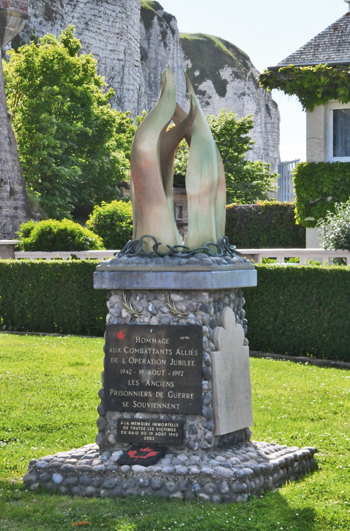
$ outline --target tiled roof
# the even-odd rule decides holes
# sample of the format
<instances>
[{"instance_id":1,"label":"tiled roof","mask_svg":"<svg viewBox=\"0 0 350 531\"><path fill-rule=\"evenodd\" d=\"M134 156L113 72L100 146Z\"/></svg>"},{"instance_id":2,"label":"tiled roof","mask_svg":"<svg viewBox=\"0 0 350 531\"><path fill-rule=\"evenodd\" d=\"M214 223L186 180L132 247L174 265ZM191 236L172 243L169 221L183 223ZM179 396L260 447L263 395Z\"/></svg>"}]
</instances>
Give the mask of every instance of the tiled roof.
<instances>
[{"instance_id":1,"label":"tiled roof","mask_svg":"<svg viewBox=\"0 0 350 531\"><path fill-rule=\"evenodd\" d=\"M316 36L303 46L283 60L276 66L285 66L290 64L303 66L310 65L328 63L350 63L350 12L347 13Z\"/></svg>"}]
</instances>

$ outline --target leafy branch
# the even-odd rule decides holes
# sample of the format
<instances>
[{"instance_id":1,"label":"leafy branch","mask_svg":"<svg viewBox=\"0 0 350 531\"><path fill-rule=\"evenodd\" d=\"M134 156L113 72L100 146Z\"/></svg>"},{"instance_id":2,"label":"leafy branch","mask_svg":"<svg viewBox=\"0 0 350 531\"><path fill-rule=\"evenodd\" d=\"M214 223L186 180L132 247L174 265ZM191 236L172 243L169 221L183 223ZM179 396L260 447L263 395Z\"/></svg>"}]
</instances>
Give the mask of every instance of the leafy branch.
<instances>
[{"instance_id":1,"label":"leafy branch","mask_svg":"<svg viewBox=\"0 0 350 531\"><path fill-rule=\"evenodd\" d=\"M125 291L123 294L123 301L122 303L127 312L134 317L140 317L142 313L143 312L138 312L132 305L131 301L128 301L127 298Z\"/></svg>"},{"instance_id":2,"label":"leafy branch","mask_svg":"<svg viewBox=\"0 0 350 531\"><path fill-rule=\"evenodd\" d=\"M171 299L169 295L170 294L167 294L165 304L166 306L173 315L183 318L187 317L187 315L179 310Z\"/></svg>"},{"instance_id":3,"label":"leafy branch","mask_svg":"<svg viewBox=\"0 0 350 531\"><path fill-rule=\"evenodd\" d=\"M260 85L267 90L278 89L289 95L296 95L303 106L304 110L313 111L316 106L325 104L331 100L337 100L345 104L350 102L350 67L346 66L330 66L327 64L321 64L314 66L298 66L290 65L276 69L268 69L261 73L259 77Z\"/></svg>"}]
</instances>

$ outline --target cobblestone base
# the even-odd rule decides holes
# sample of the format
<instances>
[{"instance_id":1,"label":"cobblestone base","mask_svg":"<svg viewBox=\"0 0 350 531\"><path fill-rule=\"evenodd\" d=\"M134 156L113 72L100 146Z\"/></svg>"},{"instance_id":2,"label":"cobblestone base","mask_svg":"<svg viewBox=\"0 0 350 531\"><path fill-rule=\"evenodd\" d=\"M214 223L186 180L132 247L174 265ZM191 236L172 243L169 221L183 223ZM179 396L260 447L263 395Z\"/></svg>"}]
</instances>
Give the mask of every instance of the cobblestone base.
<instances>
[{"instance_id":1,"label":"cobblestone base","mask_svg":"<svg viewBox=\"0 0 350 531\"><path fill-rule=\"evenodd\" d=\"M218 503L247 501L250 495L256 495L276 488L289 481L297 480L316 465L314 454L318 451L312 447L301 448L282 446L274 443L256 442L251 441L246 443L215 451L204 456L169 453L156 465L147 468L137 464L131 467L127 465L119 466L116 463L123 451L104 450L93 444L63 453L31 460L27 474L24 478L24 486L34 491L40 486L57 491L65 495L93 497L126 497L138 495L145 496L155 495L165 498L193 499L197 498Z\"/></svg>"}]
</instances>

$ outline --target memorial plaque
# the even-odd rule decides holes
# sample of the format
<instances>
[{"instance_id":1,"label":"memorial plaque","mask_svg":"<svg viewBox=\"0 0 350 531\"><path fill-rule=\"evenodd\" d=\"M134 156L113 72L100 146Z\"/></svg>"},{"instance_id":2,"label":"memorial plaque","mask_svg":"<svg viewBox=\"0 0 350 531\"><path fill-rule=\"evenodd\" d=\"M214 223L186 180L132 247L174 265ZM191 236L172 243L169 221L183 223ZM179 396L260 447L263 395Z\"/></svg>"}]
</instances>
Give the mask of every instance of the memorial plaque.
<instances>
[{"instance_id":1,"label":"memorial plaque","mask_svg":"<svg viewBox=\"0 0 350 531\"><path fill-rule=\"evenodd\" d=\"M168 414L201 414L202 379L201 375L202 363L202 327L198 325L176 325L172 326L164 325L151 326L147 325L107 325L106 330L105 363L104 389L105 391L104 408L111 411L150 412Z\"/></svg>"},{"instance_id":2,"label":"memorial plaque","mask_svg":"<svg viewBox=\"0 0 350 531\"><path fill-rule=\"evenodd\" d=\"M135 444L140 443L144 444L147 443L156 444L181 445L183 442L183 421L169 421L160 419L156 420L152 419L141 419L133 418L131 419L118 419L118 442L129 443Z\"/></svg>"}]
</instances>

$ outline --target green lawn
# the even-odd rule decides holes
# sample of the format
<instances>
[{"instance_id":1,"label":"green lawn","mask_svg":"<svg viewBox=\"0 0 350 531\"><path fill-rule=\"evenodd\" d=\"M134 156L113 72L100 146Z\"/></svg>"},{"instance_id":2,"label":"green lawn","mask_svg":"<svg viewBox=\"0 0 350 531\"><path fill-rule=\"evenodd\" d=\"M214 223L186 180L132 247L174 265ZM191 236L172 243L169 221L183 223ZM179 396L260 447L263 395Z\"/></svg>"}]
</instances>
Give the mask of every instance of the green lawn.
<instances>
[{"instance_id":1,"label":"green lawn","mask_svg":"<svg viewBox=\"0 0 350 531\"><path fill-rule=\"evenodd\" d=\"M280 361L251 359L253 396L255 424L253 428L255 440L273 440L283 444L303 446L317 446L319 468L307 477L263 497L254 497L247 504L217 505L194 502L166 501L154 498L110 499L83 499L60 496L45 492L24 492L21 479L31 458L54 453L93 442L96 434L97 406L103 355L102 348L103 340L66 337L17 336L0 334L0 531L50 531L75 529L71 524L86 520L90 523L77 529L131 531L175 531L184 529L194 531L273 531L291 529L301 531L350 530L350 429L350 373L344 370L326 369Z\"/></svg>"}]
</instances>

